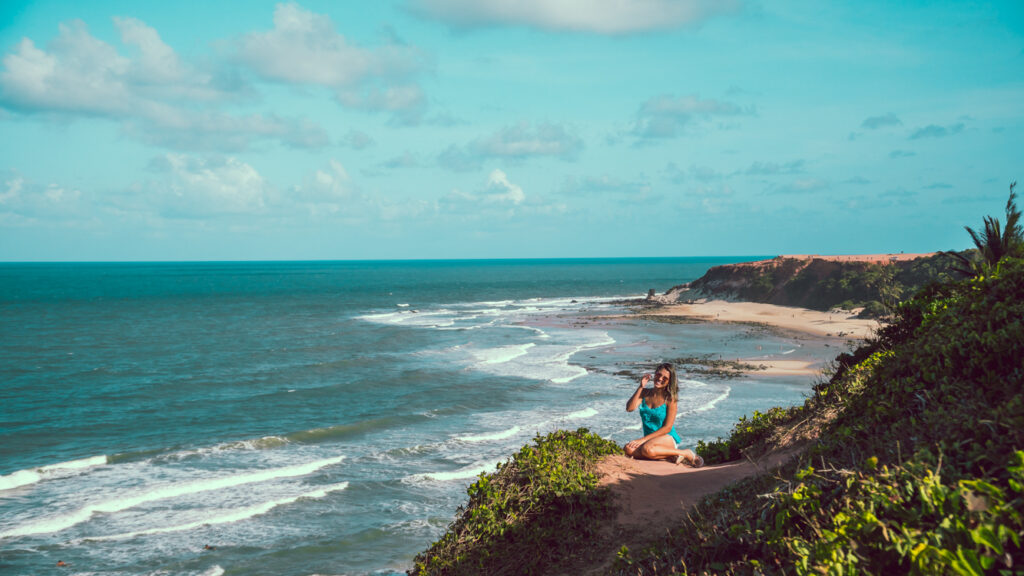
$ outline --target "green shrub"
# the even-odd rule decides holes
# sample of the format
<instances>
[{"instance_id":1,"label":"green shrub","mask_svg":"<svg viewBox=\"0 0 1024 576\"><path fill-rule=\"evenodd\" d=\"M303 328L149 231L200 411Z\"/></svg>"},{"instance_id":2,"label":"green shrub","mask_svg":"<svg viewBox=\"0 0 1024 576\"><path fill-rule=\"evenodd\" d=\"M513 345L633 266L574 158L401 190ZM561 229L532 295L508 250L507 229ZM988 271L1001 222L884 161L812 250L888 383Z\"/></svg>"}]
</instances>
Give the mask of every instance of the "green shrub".
<instances>
[{"instance_id":1,"label":"green shrub","mask_svg":"<svg viewBox=\"0 0 1024 576\"><path fill-rule=\"evenodd\" d=\"M537 574L579 552L580 543L596 537L601 519L610 517L614 510L607 490L597 490L598 478L595 471L597 461L605 455L621 453L621 447L582 428L574 432L559 431L537 438L490 474L481 474L478 480L468 488L469 501L443 536L427 550L416 557L410 574Z\"/></svg>"},{"instance_id":2,"label":"green shrub","mask_svg":"<svg viewBox=\"0 0 1024 576\"><path fill-rule=\"evenodd\" d=\"M781 424L791 421L803 412L803 407L797 406L788 408L774 407L763 413L755 410L749 418L745 415L740 418L731 431L729 438L724 440L720 439L706 443L700 439L697 444L696 451L708 464L725 462L739 458L743 449L753 446L769 438Z\"/></svg>"}]
</instances>

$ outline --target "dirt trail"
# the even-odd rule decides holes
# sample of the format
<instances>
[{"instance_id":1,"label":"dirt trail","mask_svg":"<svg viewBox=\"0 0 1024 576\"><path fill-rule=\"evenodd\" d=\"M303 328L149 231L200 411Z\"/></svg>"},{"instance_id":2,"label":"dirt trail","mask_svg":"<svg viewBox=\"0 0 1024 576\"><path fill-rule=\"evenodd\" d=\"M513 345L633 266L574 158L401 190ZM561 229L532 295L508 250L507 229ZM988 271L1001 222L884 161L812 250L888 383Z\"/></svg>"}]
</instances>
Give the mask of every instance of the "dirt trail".
<instances>
[{"instance_id":1,"label":"dirt trail","mask_svg":"<svg viewBox=\"0 0 1024 576\"><path fill-rule=\"evenodd\" d=\"M682 523L688 511L706 496L712 494L741 479L765 473L783 464L800 452L804 446L791 446L769 453L757 459L735 461L696 469L667 462L636 460L620 455L607 456L599 465L600 485L610 489L620 507L614 526L608 528L615 533L615 550L609 550L600 562L587 567L581 567L577 573L591 575L606 573L612 562L619 547L625 545L631 550L639 550Z\"/></svg>"}]
</instances>

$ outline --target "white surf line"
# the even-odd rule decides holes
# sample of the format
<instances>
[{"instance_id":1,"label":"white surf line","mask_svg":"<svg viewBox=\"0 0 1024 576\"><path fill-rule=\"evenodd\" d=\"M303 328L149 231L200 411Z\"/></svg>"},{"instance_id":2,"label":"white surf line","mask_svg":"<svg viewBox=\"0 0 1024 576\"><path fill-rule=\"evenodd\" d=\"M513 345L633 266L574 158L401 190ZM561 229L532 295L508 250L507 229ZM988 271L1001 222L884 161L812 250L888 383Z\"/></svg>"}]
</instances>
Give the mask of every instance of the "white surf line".
<instances>
[{"instance_id":1,"label":"white surf line","mask_svg":"<svg viewBox=\"0 0 1024 576\"><path fill-rule=\"evenodd\" d=\"M504 439L518 434L521 430L519 426L514 426L511 428L506 430L488 434L474 435L458 436L454 439L466 442L479 442Z\"/></svg>"},{"instance_id":2,"label":"white surf line","mask_svg":"<svg viewBox=\"0 0 1024 576\"><path fill-rule=\"evenodd\" d=\"M472 478L479 476L481 473L492 472L504 459L486 462L478 462L456 470L445 472L429 472L410 475L407 478L411 480L421 480L448 481Z\"/></svg>"},{"instance_id":3,"label":"white surf line","mask_svg":"<svg viewBox=\"0 0 1024 576\"><path fill-rule=\"evenodd\" d=\"M707 411L712 409L720 402L728 397L731 391L731 388L727 387L723 394L722 394L703 405L686 412L683 415L693 414Z\"/></svg>"},{"instance_id":4,"label":"white surf line","mask_svg":"<svg viewBox=\"0 0 1024 576\"><path fill-rule=\"evenodd\" d=\"M79 470L107 464L109 458L105 455L101 455L54 464L20 470L7 475L0 476L0 491L12 489L27 485L36 483L51 475L55 475L65 471Z\"/></svg>"},{"instance_id":5,"label":"white surf line","mask_svg":"<svg viewBox=\"0 0 1024 576\"><path fill-rule=\"evenodd\" d=\"M349 482L344 482L330 485L295 496L283 498L233 510L229 510L227 514L176 526L156 528L109 536L87 537L81 540L119 540L148 535L190 530L210 525L215 525L235 522L263 514L277 507L293 503L301 499L319 499L332 492L347 489Z\"/></svg>"},{"instance_id":6,"label":"white surf line","mask_svg":"<svg viewBox=\"0 0 1024 576\"><path fill-rule=\"evenodd\" d=\"M568 420L577 419L582 419L589 418L598 414L599 412L595 409L589 406L588 408L568 414L564 418Z\"/></svg>"},{"instance_id":7,"label":"white surf line","mask_svg":"<svg viewBox=\"0 0 1024 576\"><path fill-rule=\"evenodd\" d=\"M0 538L23 536L58 532L88 520L94 513L113 513L154 501L260 482L278 478L304 476L323 468L340 462L346 458L342 456L311 462L304 464L226 477L209 479L182 484L168 485L133 496L114 499L88 505L67 515L55 516L21 526L0 534Z\"/></svg>"}]
</instances>

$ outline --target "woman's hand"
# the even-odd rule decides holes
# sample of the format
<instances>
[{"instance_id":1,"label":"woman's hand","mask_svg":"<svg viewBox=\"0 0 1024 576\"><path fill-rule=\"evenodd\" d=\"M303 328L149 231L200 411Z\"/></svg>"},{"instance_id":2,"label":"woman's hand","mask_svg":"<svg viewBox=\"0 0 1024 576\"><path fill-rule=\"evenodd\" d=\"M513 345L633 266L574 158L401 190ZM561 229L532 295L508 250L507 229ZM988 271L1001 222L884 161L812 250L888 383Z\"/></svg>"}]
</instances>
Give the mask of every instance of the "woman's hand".
<instances>
[{"instance_id":1,"label":"woman's hand","mask_svg":"<svg viewBox=\"0 0 1024 576\"><path fill-rule=\"evenodd\" d=\"M644 374L642 378L641 379L641 387L646 387L647 383L649 382L651 378L651 374L647 373L649 374Z\"/></svg>"},{"instance_id":2,"label":"woman's hand","mask_svg":"<svg viewBox=\"0 0 1024 576\"><path fill-rule=\"evenodd\" d=\"M625 448L631 452L637 450L643 443L643 439L638 439L628 442L625 447Z\"/></svg>"}]
</instances>

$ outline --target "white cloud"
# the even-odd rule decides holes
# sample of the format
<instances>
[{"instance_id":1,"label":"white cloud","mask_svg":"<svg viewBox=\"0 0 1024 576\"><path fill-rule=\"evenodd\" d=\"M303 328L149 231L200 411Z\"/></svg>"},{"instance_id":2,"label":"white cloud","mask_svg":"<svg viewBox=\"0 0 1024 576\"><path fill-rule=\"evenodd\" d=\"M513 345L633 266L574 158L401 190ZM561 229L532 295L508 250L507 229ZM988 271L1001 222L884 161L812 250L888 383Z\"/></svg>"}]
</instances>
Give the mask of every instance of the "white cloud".
<instances>
[{"instance_id":1,"label":"white cloud","mask_svg":"<svg viewBox=\"0 0 1024 576\"><path fill-rule=\"evenodd\" d=\"M328 138L323 129L307 120L281 118L275 115L254 114L245 116L234 116L217 112L198 112L169 109L157 117L137 120L131 119L124 122L121 127L125 133L144 141L154 144L180 150L240 151L249 147L253 140L275 140L294 148L317 148L328 144Z\"/></svg>"},{"instance_id":2,"label":"white cloud","mask_svg":"<svg viewBox=\"0 0 1024 576\"><path fill-rule=\"evenodd\" d=\"M829 182L823 179L817 178L801 178L776 188L776 192L783 193L795 193L797 194L818 192L826 190L830 188Z\"/></svg>"},{"instance_id":3,"label":"white cloud","mask_svg":"<svg viewBox=\"0 0 1024 576\"><path fill-rule=\"evenodd\" d=\"M649 182L641 181L628 181L606 175L600 176L589 176L581 178L567 178L563 183L561 190L564 194L575 195L601 195L605 194L624 195L633 198L637 196L648 196L653 189Z\"/></svg>"},{"instance_id":4,"label":"white cloud","mask_svg":"<svg viewBox=\"0 0 1024 576\"><path fill-rule=\"evenodd\" d=\"M794 174L803 172L804 168L804 160L796 160L785 163L769 162L755 162L742 173L749 175L767 175Z\"/></svg>"},{"instance_id":5,"label":"white cloud","mask_svg":"<svg viewBox=\"0 0 1024 576\"><path fill-rule=\"evenodd\" d=\"M154 160L151 167L161 173L161 178L142 187L141 192L151 194L150 198L164 216L189 218L213 215L258 214L265 213L269 187L260 174L250 165L231 157L199 158L176 154L167 154Z\"/></svg>"},{"instance_id":6,"label":"white cloud","mask_svg":"<svg viewBox=\"0 0 1024 576\"><path fill-rule=\"evenodd\" d=\"M641 106L631 130L632 135L640 139L661 139L678 137L684 129L697 120L706 119L717 116L730 116L748 113L736 105L729 102L714 100L703 100L695 96L674 97L667 95L662 95L650 99Z\"/></svg>"},{"instance_id":7,"label":"white cloud","mask_svg":"<svg viewBox=\"0 0 1024 576\"><path fill-rule=\"evenodd\" d=\"M525 122L500 129L494 133L474 140L462 147L452 145L439 155L438 162L442 166L455 171L467 171L479 168L485 159L489 158L519 160L548 156L554 157L569 161L575 160L584 148L583 140L562 125L550 123L541 123L533 126Z\"/></svg>"},{"instance_id":8,"label":"white cloud","mask_svg":"<svg viewBox=\"0 0 1024 576\"><path fill-rule=\"evenodd\" d=\"M535 128L526 123L520 123L514 126L504 128L487 137L476 140L470 145L470 149L478 155L488 157L503 157L520 158L540 156L553 156L565 159L574 159L583 148L583 141L577 136L569 132L564 126L548 123L538 124Z\"/></svg>"},{"instance_id":9,"label":"white cloud","mask_svg":"<svg viewBox=\"0 0 1024 576\"><path fill-rule=\"evenodd\" d=\"M337 97L339 102L348 107L373 112L389 112L393 114L393 118L398 124L414 125L420 122L427 106L426 98L419 86L414 84L408 84L399 86L377 87L368 87L361 89L347 89L339 90Z\"/></svg>"},{"instance_id":10,"label":"white cloud","mask_svg":"<svg viewBox=\"0 0 1024 576\"><path fill-rule=\"evenodd\" d=\"M328 142L325 132L313 123L262 115L233 116L217 110L215 106L240 96L245 91L237 86L228 86L218 78L182 63L173 50L162 41L156 30L133 18L114 18L123 44L135 51L134 57L121 56L116 48L92 36L83 22L60 23L58 35L44 51L27 38L22 39L11 53L4 56L0 80L0 105L21 113L54 115L62 118L105 117L120 122L125 133L153 143L174 148L199 148L225 150L243 149L256 139L277 140L294 147L322 146Z\"/></svg>"},{"instance_id":11,"label":"white cloud","mask_svg":"<svg viewBox=\"0 0 1024 576\"><path fill-rule=\"evenodd\" d=\"M480 199L487 203L511 203L517 205L522 203L525 198L522 188L510 182L506 174L502 171L496 169L490 174L483 194Z\"/></svg>"},{"instance_id":12,"label":"white cloud","mask_svg":"<svg viewBox=\"0 0 1024 576\"><path fill-rule=\"evenodd\" d=\"M699 23L718 14L736 11L741 3L736 0L562 0L558 1L544 0L411 0L411 7L416 13L443 21L453 26L466 28L505 25L534 27L547 30L582 32L604 34L627 34L655 30L666 30Z\"/></svg>"},{"instance_id":13,"label":"white cloud","mask_svg":"<svg viewBox=\"0 0 1024 576\"><path fill-rule=\"evenodd\" d=\"M417 123L426 109L426 100L419 86L411 80L426 67L425 57L417 49L395 42L371 49L354 45L336 31L336 26L328 16L314 13L292 3L276 5L273 19L274 27L271 31L250 33L239 40L237 58L263 78L286 83L324 86L335 90L339 102L346 106L365 110L391 112L403 123Z\"/></svg>"},{"instance_id":14,"label":"white cloud","mask_svg":"<svg viewBox=\"0 0 1024 576\"><path fill-rule=\"evenodd\" d=\"M82 220L88 218L85 208L85 200L80 190L55 183L43 184L27 180L16 172L7 172L0 190L0 222L13 225L31 222L38 219L54 222L65 222Z\"/></svg>"},{"instance_id":15,"label":"white cloud","mask_svg":"<svg viewBox=\"0 0 1024 576\"><path fill-rule=\"evenodd\" d=\"M439 206L446 211L455 212L462 212L481 215L498 210L504 211L509 215L514 213L514 208L526 201L526 196L521 187L510 181L506 173L498 168L491 172L483 186L474 193L470 193L454 190L440 199Z\"/></svg>"},{"instance_id":16,"label":"white cloud","mask_svg":"<svg viewBox=\"0 0 1024 576\"><path fill-rule=\"evenodd\" d=\"M310 176L306 178L302 184L291 187L287 198L282 199L282 211L287 206L297 206L314 216L335 215L349 210L352 203L361 200L353 193L353 186L347 170L339 161L332 159L327 167L317 170Z\"/></svg>"}]
</instances>

